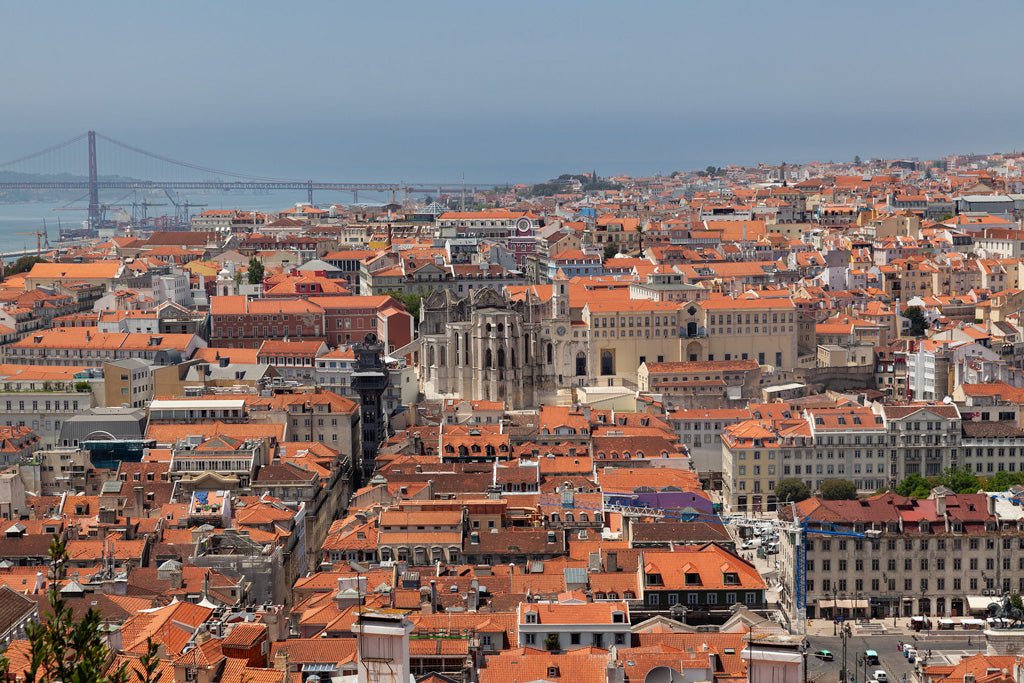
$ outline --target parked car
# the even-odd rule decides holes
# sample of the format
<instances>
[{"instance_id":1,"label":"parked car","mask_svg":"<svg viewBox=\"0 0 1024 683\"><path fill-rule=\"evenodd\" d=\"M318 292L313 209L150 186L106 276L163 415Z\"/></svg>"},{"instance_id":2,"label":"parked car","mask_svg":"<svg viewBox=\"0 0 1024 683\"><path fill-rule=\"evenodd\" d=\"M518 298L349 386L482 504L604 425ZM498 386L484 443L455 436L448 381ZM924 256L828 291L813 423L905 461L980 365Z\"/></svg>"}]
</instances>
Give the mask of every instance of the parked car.
<instances>
[{"instance_id":1,"label":"parked car","mask_svg":"<svg viewBox=\"0 0 1024 683\"><path fill-rule=\"evenodd\" d=\"M834 657L830 650L822 649L814 652L814 656L824 661L833 661Z\"/></svg>"},{"instance_id":2,"label":"parked car","mask_svg":"<svg viewBox=\"0 0 1024 683\"><path fill-rule=\"evenodd\" d=\"M867 664L872 665L876 665L880 664L879 657L877 651L873 650L865 650L865 657Z\"/></svg>"},{"instance_id":3,"label":"parked car","mask_svg":"<svg viewBox=\"0 0 1024 683\"><path fill-rule=\"evenodd\" d=\"M873 672L874 680L880 683L888 683L887 673L883 670L877 670Z\"/></svg>"}]
</instances>

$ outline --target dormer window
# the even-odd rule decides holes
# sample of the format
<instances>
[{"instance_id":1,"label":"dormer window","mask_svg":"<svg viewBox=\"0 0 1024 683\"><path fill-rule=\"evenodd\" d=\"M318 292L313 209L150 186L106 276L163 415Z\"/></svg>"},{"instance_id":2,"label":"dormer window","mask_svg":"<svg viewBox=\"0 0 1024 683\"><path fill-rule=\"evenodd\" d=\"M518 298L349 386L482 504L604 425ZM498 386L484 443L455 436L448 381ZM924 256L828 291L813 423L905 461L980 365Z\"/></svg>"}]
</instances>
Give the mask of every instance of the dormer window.
<instances>
[{"instance_id":1,"label":"dormer window","mask_svg":"<svg viewBox=\"0 0 1024 683\"><path fill-rule=\"evenodd\" d=\"M734 572L723 572L723 583L726 585L739 585L740 581L739 580L738 573Z\"/></svg>"},{"instance_id":2,"label":"dormer window","mask_svg":"<svg viewBox=\"0 0 1024 683\"><path fill-rule=\"evenodd\" d=\"M625 614L620 611L616 611L612 613L612 623L625 623Z\"/></svg>"},{"instance_id":3,"label":"dormer window","mask_svg":"<svg viewBox=\"0 0 1024 683\"><path fill-rule=\"evenodd\" d=\"M699 573L695 572L686 572L685 575L685 585L690 586L697 586L701 585L701 578Z\"/></svg>"},{"instance_id":4,"label":"dormer window","mask_svg":"<svg viewBox=\"0 0 1024 683\"><path fill-rule=\"evenodd\" d=\"M647 573L645 576L646 583L649 585L656 586L664 585L663 582L662 577L660 573Z\"/></svg>"},{"instance_id":5,"label":"dormer window","mask_svg":"<svg viewBox=\"0 0 1024 683\"><path fill-rule=\"evenodd\" d=\"M538 624L537 613L532 611L528 611L525 615L525 623L530 624Z\"/></svg>"},{"instance_id":6,"label":"dormer window","mask_svg":"<svg viewBox=\"0 0 1024 683\"><path fill-rule=\"evenodd\" d=\"M550 678L558 678L560 675L558 666L549 666L547 670L547 676Z\"/></svg>"}]
</instances>

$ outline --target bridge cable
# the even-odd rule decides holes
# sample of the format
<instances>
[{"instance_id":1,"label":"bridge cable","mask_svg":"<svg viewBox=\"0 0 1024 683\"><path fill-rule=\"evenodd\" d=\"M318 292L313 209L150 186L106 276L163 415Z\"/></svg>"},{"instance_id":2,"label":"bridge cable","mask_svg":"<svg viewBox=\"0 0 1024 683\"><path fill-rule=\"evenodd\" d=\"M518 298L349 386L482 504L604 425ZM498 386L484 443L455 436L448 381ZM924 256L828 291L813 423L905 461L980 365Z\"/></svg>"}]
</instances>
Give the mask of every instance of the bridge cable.
<instances>
[{"instance_id":1,"label":"bridge cable","mask_svg":"<svg viewBox=\"0 0 1024 683\"><path fill-rule=\"evenodd\" d=\"M154 153L119 141L97 132L96 136L108 142L123 148L166 163L219 176L226 176L243 180L263 182L281 182L300 183L305 181L275 178L259 176L254 176L214 169L191 163L177 160Z\"/></svg>"},{"instance_id":2,"label":"bridge cable","mask_svg":"<svg viewBox=\"0 0 1024 683\"><path fill-rule=\"evenodd\" d=\"M28 155L6 162L0 164L0 168L11 166L22 162L31 160L60 149L87 138L87 133L83 133L69 140L65 141Z\"/></svg>"}]
</instances>

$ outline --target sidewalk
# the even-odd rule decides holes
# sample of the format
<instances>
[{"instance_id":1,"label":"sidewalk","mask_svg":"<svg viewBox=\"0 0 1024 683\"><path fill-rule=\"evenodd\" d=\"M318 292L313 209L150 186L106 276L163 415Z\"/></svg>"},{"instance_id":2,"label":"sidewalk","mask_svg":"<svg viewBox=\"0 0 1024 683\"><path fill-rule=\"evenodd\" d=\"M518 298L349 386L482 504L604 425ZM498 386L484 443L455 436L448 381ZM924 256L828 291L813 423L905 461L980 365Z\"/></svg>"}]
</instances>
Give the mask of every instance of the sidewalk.
<instances>
[{"instance_id":1,"label":"sidewalk","mask_svg":"<svg viewBox=\"0 0 1024 683\"><path fill-rule=\"evenodd\" d=\"M929 641L978 639L984 637L981 632L972 630L931 630L915 631L908 626L908 619L905 617L897 619L895 627L892 619L874 619L863 621L847 620L835 628L831 619L807 619L807 635L822 636L832 636L834 630L838 633L838 627L844 624L849 624L855 636L887 635L900 636L905 640Z\"/></svg>"}]
</instances>

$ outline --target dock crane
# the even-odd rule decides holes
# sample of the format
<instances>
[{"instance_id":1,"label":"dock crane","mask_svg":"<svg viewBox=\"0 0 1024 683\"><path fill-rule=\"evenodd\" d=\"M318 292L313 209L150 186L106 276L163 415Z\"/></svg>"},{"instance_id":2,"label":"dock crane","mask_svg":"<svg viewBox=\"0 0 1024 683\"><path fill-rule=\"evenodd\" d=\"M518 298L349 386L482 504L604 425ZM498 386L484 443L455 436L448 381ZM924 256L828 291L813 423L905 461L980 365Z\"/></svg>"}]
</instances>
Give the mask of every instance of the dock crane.
<instances>
[{"instance_id":1,"label":"dock crane","mask_svg":"<svg viewBox=\"0 0 1024 683\"><path fill-rule=\"evenodd\" d=\"M180 197L176 198L169 190L165 188L164 192L171 204L175 206L176 212L176 219L182 224L186 224L190 222L190 217L189 208L199 208L209 206L204 203L194 203L187 201L181 202Z\"/></svg>"}]
</instances>

